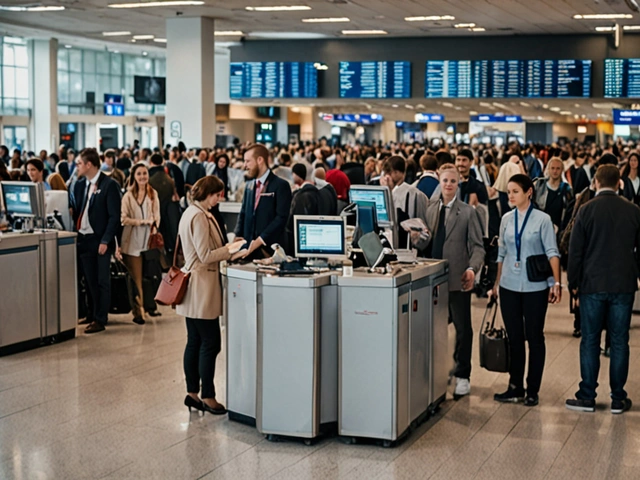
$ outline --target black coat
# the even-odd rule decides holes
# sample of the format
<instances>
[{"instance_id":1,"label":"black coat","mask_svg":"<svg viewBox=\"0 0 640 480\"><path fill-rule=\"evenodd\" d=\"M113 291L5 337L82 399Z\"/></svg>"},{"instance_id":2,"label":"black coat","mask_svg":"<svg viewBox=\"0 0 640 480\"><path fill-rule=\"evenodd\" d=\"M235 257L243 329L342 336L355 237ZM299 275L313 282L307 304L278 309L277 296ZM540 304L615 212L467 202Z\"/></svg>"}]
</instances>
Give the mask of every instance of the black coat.
<instances>
[{"instance_id":1,"label":"black coat","mask_svg":"<svg viewBox=\"0 0 640 480\"><path fill-rule=\"evenodd\" d=\"M312 215L317 216L321 214L319 212L321 200L318 188L314 185L308 184L304 184L300 189L293 193L291 207L286 229L287 237L287 242L284 247L287 254L293 256L295 249L295 243L294 216L299 215Z\"/></svg>"},{"instance_id":2,"label":"black coat","mask_svg":"<svg viewBox=\"0 0 640 480\"><path fill-rule=\"evenodd\" d=\"M270 172L265 183L257 209L254 212L255 194L255 180L250 181L246 185L241 209L235 231L235 235L243 238L249 243L260 236L265 243L268 252L273 242L284 246L285 236L285 229L289 215L292 196L289 183Z\"/></svg>"},{"instance_id":3,"label":"black coat","mask_svg":"<svg viewBox=\"0 0 640 480\"><path fill-rule=\"evenodd\" d=\"M594 173L593 167L585 165L583 167L576 169L575 173L572 179L572 188L574 192L580 192L589 187L591 183L585 169L589 168L591 172Z\"/></svg>"},{"instance_id":4,"label":"black coat","mask_svg":"<svg viewBox=\"0 0 640 480\"><path fill-rule=\"evenodd\" d=\"M569 249L568 276L570 289L578 288L580 293L588 294L597 293L634 293L637 289L637 281L640 270L640 258L637 253L640 248L640 208L611 191L603 191L579 209L572 231Z\"/></svg>"},{"instance_id":5,"label":"black coat","mask_svg":"<svg viewBox=\"0 0 640 480\"><path fill-rule=\"evenodd\" d=\"M100 244L107 244L111 250L115 248L115 240L120 231L121 221L121 195L119 185L106 174L99 172L99 178L96 185L96 191L91 197L87 210L89 217L89 221L94 233L85 237L85 241L95 243L96 247ZM75 226L84 207L87 179L83 177L76 182L74 190L73 220Z\"/></svg>"}]
</instances>

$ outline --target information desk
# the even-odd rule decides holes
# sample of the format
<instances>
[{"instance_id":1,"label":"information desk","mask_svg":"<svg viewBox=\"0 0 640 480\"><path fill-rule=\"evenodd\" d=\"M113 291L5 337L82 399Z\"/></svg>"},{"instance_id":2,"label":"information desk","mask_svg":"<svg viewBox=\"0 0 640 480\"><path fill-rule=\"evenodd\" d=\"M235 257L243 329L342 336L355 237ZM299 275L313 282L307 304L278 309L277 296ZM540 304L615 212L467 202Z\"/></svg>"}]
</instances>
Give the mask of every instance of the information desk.
<instances>
[{"instance_id":1,"label":"information desk","mask_svg":"<svg viewBox=\"0 0 640 480\"><path fill-rule=\"evenodd\" d=\"M4 233L0 240L0 302L0 356L74 337L77 319L76 233L53 231L36 231L36 233Z\"/></svg>"}]
</instances>

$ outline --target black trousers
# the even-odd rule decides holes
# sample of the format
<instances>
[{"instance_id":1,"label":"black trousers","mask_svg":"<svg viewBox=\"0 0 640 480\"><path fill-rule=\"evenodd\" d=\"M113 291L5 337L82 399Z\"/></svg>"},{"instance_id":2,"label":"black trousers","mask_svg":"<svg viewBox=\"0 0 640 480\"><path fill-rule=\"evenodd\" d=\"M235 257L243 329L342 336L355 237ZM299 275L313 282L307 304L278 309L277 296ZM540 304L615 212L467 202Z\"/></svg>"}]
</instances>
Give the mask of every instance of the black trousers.
<instances>
[{"instance_id":1,"label":"black trousers","mask_svg":"<svg viewBox=\"0 0 640 480\"><path fill-rule=\"evenodd\" d=\"M525 340L529 345L529 357L527 383L527 394L531 396L537 395L540 389L546 354L544 327L548 303L548 289L536 292L523 293L510 290L500 287L501 311L509 340L511 362L510 371L510 383L517 388L522 388L524 379L526 354L525 349Z\"/></svg>"},{"instance_id":2,"label":"black trousers","mask_svg":"<svg viewBox=\"0 0 640 480\"><path fill-rule=\"evenodd\" d=\"M456 338L454 356L455 365L454 376L458 378L470 379L471 370L471 359L473 339L473 331L471 319L471 292L454 291L449 293L449 314L456 331Z\"/></svg>"},{"instance_id":3,"label":"black trousers","mask_svg":"<svg viewBox=\"0 0 640 480\"><path fill-rule=\"evenodd\" d=\"M219 319L210 320L206 319L195 319L186 317L187 336L187 343L184 354L184 369L188 393L199 393L202 384L202 398L216 398L214 380L216 358L221 349L221 337Z\"/></svg>"},{"instance_id":4,"label":"black trousers","mask_svg":"<svg viewBox=\"0 0 640 480\"><path fill-rule=\"evenodd\" d=\"M111 256L113 252L109 250L103 255L98 255L99 241L92 241L89 236L84 236L80 235L77 248L81 266L85 281L85 285L87 292L87 319L106 325L108 320L108 314L111 298L111 288L110 265Z\"/></svg>"}]
</instances>

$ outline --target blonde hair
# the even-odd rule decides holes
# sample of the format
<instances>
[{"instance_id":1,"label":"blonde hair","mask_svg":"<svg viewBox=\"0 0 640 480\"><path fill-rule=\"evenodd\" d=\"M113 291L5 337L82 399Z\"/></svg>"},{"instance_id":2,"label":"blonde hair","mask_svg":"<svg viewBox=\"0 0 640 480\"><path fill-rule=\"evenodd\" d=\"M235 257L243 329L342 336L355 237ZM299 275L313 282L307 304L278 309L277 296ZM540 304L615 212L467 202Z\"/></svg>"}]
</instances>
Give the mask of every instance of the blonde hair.
<instances>
[{"instance_id":1,"label":"blonde hair","mask_svg":"<svg viewBox=\"0 0 640 480\"><path fill-rule=\"evenodd\" d=\"M453 171L459 179L460 177L459 172L457 168L454 164L450 163L444 163L438 170L438 172L440 176L445 173L451 171Z\"/></svg>"}]
</instances>

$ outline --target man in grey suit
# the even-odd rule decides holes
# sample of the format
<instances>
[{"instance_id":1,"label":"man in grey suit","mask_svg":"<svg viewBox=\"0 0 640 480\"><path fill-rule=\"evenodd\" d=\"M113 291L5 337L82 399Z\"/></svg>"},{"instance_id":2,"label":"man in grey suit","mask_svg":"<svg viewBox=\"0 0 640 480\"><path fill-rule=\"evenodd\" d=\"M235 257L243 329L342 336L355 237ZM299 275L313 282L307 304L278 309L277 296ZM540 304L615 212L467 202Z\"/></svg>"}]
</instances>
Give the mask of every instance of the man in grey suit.
<instances>
[{"instance_id":1,"label":"man in grey suit","mask_svg":"<svg viewBox=\"0 0 640 480\"><path fill-rule=\"evenodd\" d=\"M456 198L460 177L454 164L443 164L439 170L441 197L440 201L432 201L427 210L427 233L411 232L411 241L418 249L425 250L428 258L447 259L449 263L449 314L456 330L456 342L454 356L456 364L453 374L456 378L454 396L456 400L470 393L471 358L473 335L471 319L471 291L474 287L475 275L481 270L485 253L482 238L482 229L479 217L475 209Z\"/></svg>"}]
</instances>

